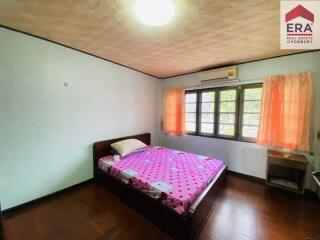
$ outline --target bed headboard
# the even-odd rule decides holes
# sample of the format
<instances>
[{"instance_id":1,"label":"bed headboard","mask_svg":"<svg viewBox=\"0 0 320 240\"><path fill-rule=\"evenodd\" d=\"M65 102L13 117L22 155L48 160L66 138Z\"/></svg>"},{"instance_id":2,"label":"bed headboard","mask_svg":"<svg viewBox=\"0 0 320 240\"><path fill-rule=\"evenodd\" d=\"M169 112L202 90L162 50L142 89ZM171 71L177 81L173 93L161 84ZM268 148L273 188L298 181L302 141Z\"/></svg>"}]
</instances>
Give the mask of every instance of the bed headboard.
<instances>
[{"instance_id":1,"label":"bed headboard","mask_svg":"<svg viewBox=\"0 0 320 240\"><path fill-rule=\"evenodd\" d=\"M132 138L137 139L148 145L152 144L151 143L151 134L149 133L146 133L142 134L130 136L114 139L107 140L101 141L94 143L93 148L93 152L94 176L96 176L96 170L98 166L98 161L101 157L112 154L111 153L111 147L110 145L115 142L117 142L123 140Z\"/></svg>"}]
</instances>

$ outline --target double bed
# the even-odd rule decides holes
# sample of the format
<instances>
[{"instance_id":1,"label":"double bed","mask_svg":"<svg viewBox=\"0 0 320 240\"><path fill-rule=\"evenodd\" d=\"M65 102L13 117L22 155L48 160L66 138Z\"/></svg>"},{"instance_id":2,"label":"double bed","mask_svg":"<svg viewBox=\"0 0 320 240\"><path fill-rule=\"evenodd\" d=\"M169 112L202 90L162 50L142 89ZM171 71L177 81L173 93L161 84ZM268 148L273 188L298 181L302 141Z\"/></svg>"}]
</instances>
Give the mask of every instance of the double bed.
<instances>
[{"instance_id":1,"label":"double bed","mask_svg":"<svg viewBox=\"0 0 320 240\"><path fill-rule=\"evenodd\" d=\"M150 133L115 139L102 141L95 143L93 148L94 170L95 179L102 184L119 197L154 223L177 239L196 239L212 210L220 194L226 185L226 167L222 161L206 156L202 156L157 146L150 146ZM111 144L122 140L134 138L139 140L147 145L144 149L124 157L119 161L113 161Z\"/></svg>"}]
</instances>

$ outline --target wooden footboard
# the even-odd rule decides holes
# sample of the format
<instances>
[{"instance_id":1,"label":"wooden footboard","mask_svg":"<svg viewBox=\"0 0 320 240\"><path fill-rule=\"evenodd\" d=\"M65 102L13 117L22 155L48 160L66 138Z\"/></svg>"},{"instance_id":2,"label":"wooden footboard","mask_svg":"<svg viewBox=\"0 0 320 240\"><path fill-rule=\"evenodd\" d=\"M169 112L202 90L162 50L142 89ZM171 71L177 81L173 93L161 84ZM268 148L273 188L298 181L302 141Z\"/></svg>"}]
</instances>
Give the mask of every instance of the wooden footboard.
<instances>
[{"instance_id":1,"label":"wooden footboard","mask_svg":"<svg viewBox=\"0 0 320 240\"><path fill-rule=\"evenodd\" d=\"M121 199L156 225L160 227L164 231L168 233L176 239L183 240L193 240L197 238L213 209L219 197L226 185L226 179L227 171L225 167L219 172L219 176L206 188L206 194L200 196L196 202L196 206L193 205L194 209L189 211L187 216L181 216L160 202L149 197L145 194L123 183L117 179L112 177L102 170L97 169L96 181L107 188L108 190Z\"/></svg>"},{"instance_id":2,"label":"wooden footboard","mask_svg":"<svg viewBox=\"0 0 320 240\"><path fill-rule=\"evenodd\" d=\"M227 169L225 166L216 176L213 180L204 191L198 198L190 208L189 211L189 224L191 231L189 234L190 239L196 239L200 233L208 218L213 210L215 205L221 194L227 185Z\"/></svg>"},{"instance_id":3,"label":"wooden footboard","mask_svg":"<svg viewBox=\"0 0 320 240\"><path fill-rule=\"evenodd\" d=\"M143 193L127 185L107 174L101 170L97 170L97 180L101 185L105 186L108 190L127 204L145 217L164 231L168 233L176 239L183 240L189 239L189 224L188 217L182 217L177 214L172 210L164 205L160 202L153 199L147 196Z\"/></svg>"},{"instance_id":4,"label":"wooden footboard","mask_svg":"<svg viewBox=\"0 0 320 240\"><path fill-rule=\"evenodd\" d=\"M171 235L176 239L187 240L193 240L197 238L200 232L213 209L221 193L225 187L227 182L227 171L226 167L220 170L220 171L190 208L186 216L181 216L168 207L163 204L158 200L152 198L130 186L111 176L102 170L98 168L98 159L103 156L110 154L110 144L117 141L130 138L135 138L140 140L147 144L150 144L150 134L142 134L123 138L104 141L95 143L94 146L94 173L96 181L103 185L111 192L117 196L152 222Z\"/></svg>"}]
</instances>

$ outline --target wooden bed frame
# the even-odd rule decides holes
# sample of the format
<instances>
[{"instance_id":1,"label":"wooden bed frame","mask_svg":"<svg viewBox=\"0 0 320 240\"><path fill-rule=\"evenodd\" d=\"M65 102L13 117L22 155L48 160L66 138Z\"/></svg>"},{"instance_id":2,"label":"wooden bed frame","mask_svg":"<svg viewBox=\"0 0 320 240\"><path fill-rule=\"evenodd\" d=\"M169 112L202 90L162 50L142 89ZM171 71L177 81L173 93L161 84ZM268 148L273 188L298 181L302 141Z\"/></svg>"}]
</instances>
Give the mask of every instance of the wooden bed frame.
<instances>
[{"instance_id":1,"label":"wooden bed frame","mask_svg":"<svg viewBox=\"0 0 320 240\"><path fill-rule=\"evenodd\" d=\"M227 171L226 167L220 171L190 208L186 216L181 216L168 207L162 204L161 202L151 198L145 194L123 183L119 180L111 176L104 171L98 168L98 160L102 157L110 154L111 149L110 145L115 142L131 138L137 139L148 145L150 144L150 133L146 133L138 135L96 142L93 147L94 175L96 181L105 186L111 192L116 195L155 224L168 233L176 239L187 240L192 240L196 239L207 220L214 207L216 202L227 183Z\"/></svg>"}]
</instances>

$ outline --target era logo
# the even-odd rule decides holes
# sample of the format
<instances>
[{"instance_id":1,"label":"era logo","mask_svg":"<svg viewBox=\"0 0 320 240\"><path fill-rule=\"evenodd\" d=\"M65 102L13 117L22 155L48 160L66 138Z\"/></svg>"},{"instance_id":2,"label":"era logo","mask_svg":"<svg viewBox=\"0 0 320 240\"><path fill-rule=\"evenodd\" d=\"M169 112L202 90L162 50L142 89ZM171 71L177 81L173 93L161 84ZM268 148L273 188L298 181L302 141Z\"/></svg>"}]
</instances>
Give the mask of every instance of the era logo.
<instances>
[{"instance_id":1,"label":"era logo","mask_svg":"<svg viewBox=\"0 0 320 240\"><path fill-rule=\"evenodd\" d=\"M316 49L320 48L320 1L307 1L305 0L301 1L285 0L280 1L280 28L281 32L280 37L280 41L281 49Z\"/></svg>"},{"instance_id":2,"label":"era logo","mask_svg":"<svg viewBox=\"0 0 320 240\"><path fill-rule=\"evenodd\" d=\"M304 27L302 24L298 23L294 24L292 23L288 23L287 26L287 32L289 33L298 32L302 33L300 32L308 32L312 33L312 29L310 25L311 24L306 24Z\"/></svg>"},{"instance_id":3,"label":"era logo","mask_svg":"<svg viewBox=\"0 0 320 240\"><path fill-rule=\"evenodd\" d=\"M285 19L287 26L287 32L289 36L290 34L291 33L298 33L296 34L303 33L312 34L312 29L311 25L314 21L314 14L299 4L298 6L297 6L286 14ZM291 23L289 22L295 19L299 17L301 17L311 22L311 23Z\"/></svg>"}]
</instances>

